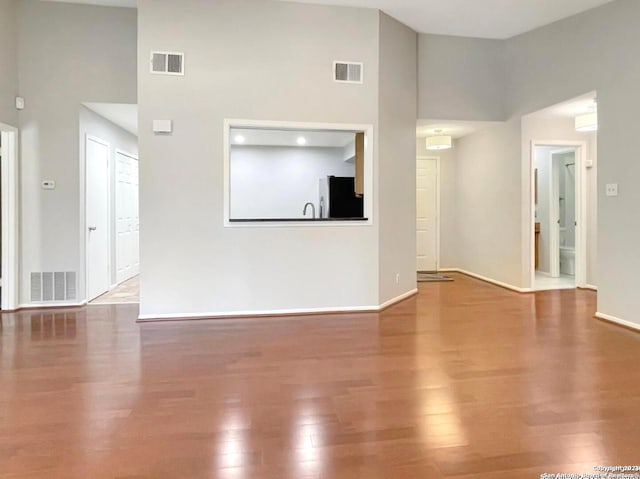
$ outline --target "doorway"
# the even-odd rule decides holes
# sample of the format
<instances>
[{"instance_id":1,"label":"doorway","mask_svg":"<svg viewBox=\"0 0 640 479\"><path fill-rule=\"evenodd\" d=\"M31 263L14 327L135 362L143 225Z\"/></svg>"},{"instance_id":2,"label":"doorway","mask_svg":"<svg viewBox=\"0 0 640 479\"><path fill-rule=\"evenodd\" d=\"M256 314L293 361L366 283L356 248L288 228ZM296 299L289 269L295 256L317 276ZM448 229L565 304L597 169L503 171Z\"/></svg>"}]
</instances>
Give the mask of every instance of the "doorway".
<instances>
[{"instance_id":1,"label":"doorway","mask_svg":"<svg viewBox=\"0 0 640 479\"><path fill-rule=\"evenodd\" d=\"M584 191L582 167L584 163L586 145L582 143L559 142L555 144L534 143L532 152L533 196L532 201L534 246L533 257L533 273L532 284L534 290L573 289L586 283L586 252L585 225L586 213L584 209L585 201L582 196Z\"/></svg>"},{"instance_id":2,"label":"doorway","mask_svg":"<svg viewBox=\"0 0 640 479\"><path fill-rule=\"evenodd\" d=\"M0 269L0 310L14 310L18 308L18 213L18 152L17 129L8 125L0 124Z\"/></svg>"},{"instance_id":3,"label":"doorway","mask_svg":"<svg viewBox=\"0 0 640 479\"><path fill-rule=\"evenodd\" d=\"M137 156L120 150L116 150L116 212L115 216L116 228L116 283L119 284L129 280L139 274L139 202L138 198L139 186L139 162Z\"/></svg>"},{"instance_id":4,"label":"doorway","mask_svg":"<svg viewBox=\"0 0 640 479\"><path fill-rule=\"evenodd\" d=\"M434 272L438 270L439 262L439 157L417 157L416 192L416 236L417 272Z\"/></svg>"},{"instance_id":5,"label":"doorway","mask_svg":"<svg viewBox=\"0 0 640 479\"><path fill-rule=\"evenodd\" d=\"M110 230L109 225L110 207L110 169L109 165L110 149L109 143L96 137L86 135L86 171L85 187L86 201L85 241L86 247L86 290L87 300L90 301L107 292L110 287L110 257Z\"/></svg>"}]
</instances>

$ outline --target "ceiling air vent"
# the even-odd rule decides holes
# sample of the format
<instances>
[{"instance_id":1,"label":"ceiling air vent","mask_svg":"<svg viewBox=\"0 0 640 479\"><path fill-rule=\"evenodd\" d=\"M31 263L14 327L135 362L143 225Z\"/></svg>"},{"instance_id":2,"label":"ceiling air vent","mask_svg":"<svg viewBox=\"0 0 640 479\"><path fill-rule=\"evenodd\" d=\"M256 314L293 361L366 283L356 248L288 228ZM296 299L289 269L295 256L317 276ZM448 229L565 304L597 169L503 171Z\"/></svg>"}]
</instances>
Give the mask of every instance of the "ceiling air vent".
<instances>
[{"instance_id":1,"label":"ceiling air vent","mask_svg":"<svg viewBox=\"0 0 640 479\"><path fill-rule=\"evenodd\" d=\"M335 61L333 67L334 81L344 83L363 84L363 63L345 62Z\"/></svg>"},{"instance_id":2,"label":"ceiling air vent","mask_svg":"<svg viewBox=\"0 0 640 479\"><path fill-rule=\"evenodd\" d=\"M151 64L151 73L167 75L177 75L181 76L184 75L184 53L160 52L152 52L150 64Z\"/></svg>"}]
</instances>

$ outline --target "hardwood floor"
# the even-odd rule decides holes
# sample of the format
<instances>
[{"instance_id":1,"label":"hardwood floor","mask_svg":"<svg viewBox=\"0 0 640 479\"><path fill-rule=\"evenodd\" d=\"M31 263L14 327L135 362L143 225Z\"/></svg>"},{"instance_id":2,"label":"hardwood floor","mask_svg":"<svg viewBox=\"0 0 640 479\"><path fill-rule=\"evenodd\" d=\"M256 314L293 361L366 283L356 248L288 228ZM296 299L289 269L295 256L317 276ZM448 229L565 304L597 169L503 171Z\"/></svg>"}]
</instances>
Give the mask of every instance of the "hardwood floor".
<instances>
[{"instance_id":1,"label":"hardwood floor","mask_svg":"<svg viewBox=\"0 0 640 479\"><path fill-rule=\"evenodd\" d=\"M95 306L72 311L28 312L2 315L0 343L0 478L9 478L230 478L393 478L460 478L471 479L538 478L542 472L593 472L593 466L640 463L640 335L594 319L596 293L572 290L520 295L457 274L453 283L421 283L419 295L380 314L315 316L306 318L204 321L136 324L137 305Z\"/></svg>"},{"instance_id":2,"label":"hardwood floor","mask_svg":"<svg viewBox=\"0 0 640 479\"><path fill-rule=\"evenodd\" d=\"M111 304L134 303L139 303L139 276L136 276L118 285L114 289L91 301L91 305L100 304Z\"/></svg>"}]
</instances>

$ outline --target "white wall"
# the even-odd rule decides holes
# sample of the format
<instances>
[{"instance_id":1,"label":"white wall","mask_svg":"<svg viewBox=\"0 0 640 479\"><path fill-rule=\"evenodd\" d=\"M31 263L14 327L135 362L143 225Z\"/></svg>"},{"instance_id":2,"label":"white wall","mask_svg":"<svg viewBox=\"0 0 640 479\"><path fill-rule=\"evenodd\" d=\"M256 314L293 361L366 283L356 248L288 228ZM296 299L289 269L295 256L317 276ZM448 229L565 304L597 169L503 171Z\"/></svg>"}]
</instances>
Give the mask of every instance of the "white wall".
<instances>
[{"instance_id":1,"label":"white wall","mask_svg":"<svg viewBox=\"0 0 640 479\"><path fill-rule=\"evenodd\" d=\"M417 80L416 76L417 56L417 36L415 32L387 15L380 13L380 73L379 114L380 122L378 143L379 149L379 202L380 241L379 245L380 303L384 302L415 289L416 285L416 163L415 132L417 117Z\"/></svg>"},{"instance_id":2,"label":"white wall","mask_svg":"<svg viewBox=\"0 0 640 479\"><path fill-rule=\"evenodd\" d=\"M139 0L139 69L140 153L144 160L141 166L141 315L146 316L268 311L296 309L366 307L378 304L378 228L376 214L373 225L302 227L223 227L223 124L224 118L378 125L378 63L379 13L374 10L308 5L280 2L221 0L217 2L153 0ZM185 52L185 77L150 76L146 59L152 49ZM345 85L331 81L332 62L339 59L365 62L364 85ZM150 131L151 121L160 118L174 120L174 132L167 136L154 136Z\"/></svg>"},{"instance_id":3,"label":"white wall","mask_svg":"<svg viewBox=\"0 0 640 479\"><path fill-rule=\"evenodd\" d=\"M0 0L0 63L1 67L0 80L0 122L14 126L18 126L18 114L15 108L15 97L19 94L18 81L18 62L17 53L18 49L17 38L17 0Z\"/></svg>"},{"instance_id":4,"label":"white wall","mask_svg":"<svg viewBox=\"0 0 640 479\"><path fill-rule=\"evenodd\" d=\"M78 138L79 134L79 110L83 102L136 103L136 11L132 9L103 7L31 0L22 0L19 4L19 58L20 90L28 106L19 116L21 131L21 201L22 243L21 247L22 269L22 303L29 302L29 273L36 271L79 271L79 292L84 291L84 277L81 259L84 255L80 239L80 178ZM40 184L44 179L56 180L56 190L42 191Z\"/></svg>"},{"instance_id":5,"label":"white wall","mask_svg":"<svg viewBox=\"0 0 640 479\"><path fill-rule=\"evenodd\" d=\"M116 149L135 156L138 155L137 137L83 106L81 106L79 113L80 130L79 128L80 176L84 178L85 152L85 144L87 135L95 136L109 143L110 147L110 170L111 176L110 181L111 195L110 202L111 224L111 283L116 284L116 230L115 225L116 203Z\"/></svg>"},{"instance_id":6,"label":"white wall","mask_svg":"<svg viewBox=\"0 0 640 479\"><path fill-rule=\"evenodd\" d=\"M355 167L353 163L345 162L343 148L247 146L233 145L231 149L230 162L230 219L282 218L303 218L303 206L309 201L315 205L317 218L319 215L319 180L328 176L355 176ZM309 209L308 218L312 214Z\"/></svg>"},{"instance_id":7,"label":"white wall","mask_svg":"<svg viewBox=\"0 0 640 479\"><path fill-rule=\"evenodd\" d=\"M453 120L495 120L500 121L505 119L505 46L504 41L423 34L418 35L419 118Z\"/></svg>"},{"instance_id":8,"label":"white wall","mask_svg":"<svg viewBox=\"0 0 640 479\"><path fill-rule=\"evenodd\" d=\"M456 140L454 140L454 148L449 150L433 151L426 150L425 138L417 138L416 144L417 156L428 157L436 157L440 158L440 216L439 220L440 226L440 250L439 267L443 269L458 267L457 260L457 241L458 237L457 226L457 212L456 205L457 201L456 182Z\"/></svg>"}]
</instances>

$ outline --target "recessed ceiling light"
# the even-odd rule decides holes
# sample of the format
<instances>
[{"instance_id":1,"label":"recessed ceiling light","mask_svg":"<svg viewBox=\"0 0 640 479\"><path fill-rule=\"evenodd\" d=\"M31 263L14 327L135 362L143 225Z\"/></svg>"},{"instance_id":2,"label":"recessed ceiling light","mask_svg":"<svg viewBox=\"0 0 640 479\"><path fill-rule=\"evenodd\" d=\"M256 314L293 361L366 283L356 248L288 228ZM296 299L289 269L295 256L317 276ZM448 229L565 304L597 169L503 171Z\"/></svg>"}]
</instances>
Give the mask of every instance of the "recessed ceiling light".
<instances>
[{"instance_id":1,"label":"recessed ceiling light","mask_svg":"<svg viewBox=\"0 0 640 479\"><path fill-rule=\"evenodd\" d=\"M302 137L298 137L297 140L296 139L298 145L303 146L307 144L307 142L306 138Z\"/></svg>"},{"instance_id":2,"label":"recessed ceiling light","mask_svg":"<svg viewBox=\"0 0 640 479\"><path fill-rule=\"evenodd\" d=\"M234 142L238 144L244 144L246 140L244 136L240 135L236 135L234 138Z\"/></svg>"}]
</instances>

